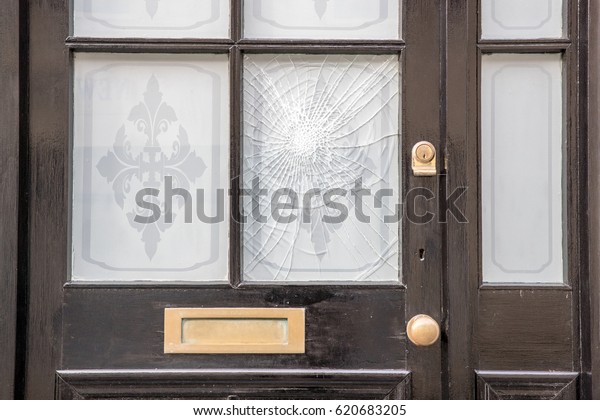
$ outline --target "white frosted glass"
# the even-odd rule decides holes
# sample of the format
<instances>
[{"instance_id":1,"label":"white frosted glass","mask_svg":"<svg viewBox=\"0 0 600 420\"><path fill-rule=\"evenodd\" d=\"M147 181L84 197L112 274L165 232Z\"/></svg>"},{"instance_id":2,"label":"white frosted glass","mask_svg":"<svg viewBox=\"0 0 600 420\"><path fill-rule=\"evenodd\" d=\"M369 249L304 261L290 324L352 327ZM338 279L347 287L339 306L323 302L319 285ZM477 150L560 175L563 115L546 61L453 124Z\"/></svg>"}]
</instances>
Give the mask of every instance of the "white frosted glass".
<instances>
[{"instance_id":1,"label":"white frosted glass","mask_svg":"<svg viewBox=\"0 0 600 420\"><path fill-rule=\"evenodd\" d=\"M293 282L312 281L399 281L399 224L396 215L396 206L399 202L399 99L400 72L398 56L248 55L244 61L243 182L245 191L251 191L256 179L258 188L266 190L264 196L245 197L243 209L248 218L243 229L243 275L245 280ZM273 216L272 201L276 191L292 190L299 197L295 205L289 194L279 202L291 203L296 208L281 212L285 216L297 216L295 220L286 221ZM325 195L336 189L341 193L332 201L348 208L348 219L325 220L342 214L326 203ZM351 196L351 190L356 189L357 181L372 194L362 199L362 212L369 220L357 216L355 197ZM388 193L377 205L374 196L384 190ZM261 221L251 211L256 210L267 217Z\"/></svg>"},{"instance_id":2,"label":"white frosted glass","mask_svg":"<svg viewBox=\"0 0 600 420\"><path fill-rule=\"evenodd\" d=\"M562 58L560 54L497 54L482 56L482 138L481 142L483 281L491 283L562 283L564 278L563 255L563 139Z\"/></svg>"},{"instance_id":3,"label":"white frosted glass","mask_svg":"<svg viewBox=\"0 0 600 420\"><path fill-rule=\"evenodd\" d=\"M229 91L228 58L224 55L79 54L75 56L74 89L72 249L72 280L199 280L226 281L228 272L228 256L229 116L228 106ZM166 186L169 179L174 187L190 191L192 211L187 213L183 198L173 198L173 221L166 220ZM148 187L158 191L157 198L147 197L143 200L157 205L160 210L151 212L160 216L156 222L135 221L135 216L151 216L136 201L136 195ZM207 224L197 217L198 206L197 190L204 190L203 214L210 216L217 215L219 203L223 203L224 222ZM225 190L223 200L218 199L218 188Z\"/></svg>"},{"instance_id":4,"label":"white frosted glass","mask_svg":"<svg viewBox=\"0 0 600 420\"><path fill-rule=\"evenodd\" d=\"M399 0L244 0L244 34L246 38L281 38L304 39L399 39L401 32L401 8Z\"/></svg>"},{"instance_id":5,"label":"white frosted glass","mask_svg":"<svg viewBox=\"0 0 600 420\"><path fill-rule=\"evenodd\" d=\"M127 37L152 38L228 38L229 32L230 0L73 0L73 10L74 36L91 37L116 38Z\"/></svg>"},{"instance_id":6,"label":"white frosted glass","mask_svg":"<svg viewBox=\"0 0 600 420\"><path fill-rule=\"evenodd\" d=\"M482 39L526 39L563 38L563 25L564 19L563 15L564 5L563 0L481 0L481 11Z\"/></svg>"}]
</instances>

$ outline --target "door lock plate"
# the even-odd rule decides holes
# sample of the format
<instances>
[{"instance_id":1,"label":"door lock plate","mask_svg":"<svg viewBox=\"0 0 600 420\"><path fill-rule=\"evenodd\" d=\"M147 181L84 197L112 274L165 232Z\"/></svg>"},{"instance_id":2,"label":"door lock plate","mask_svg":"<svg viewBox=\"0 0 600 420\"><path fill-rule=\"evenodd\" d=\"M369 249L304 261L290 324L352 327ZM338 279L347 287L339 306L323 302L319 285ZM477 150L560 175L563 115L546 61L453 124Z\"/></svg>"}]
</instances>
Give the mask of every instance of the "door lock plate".
<instances>
[{"instance_id":1,"label":"door lock plate","mask_svg":"<svg viewBox=\"0 0 600 420\"><path fill-rule=\"evenodd\" d=\"M414 176L434 176L437 174L436 163L436 150L432 143L426 141L422 141L415 144L412 149L412 168Z\"/></svg>"}]
</instances>

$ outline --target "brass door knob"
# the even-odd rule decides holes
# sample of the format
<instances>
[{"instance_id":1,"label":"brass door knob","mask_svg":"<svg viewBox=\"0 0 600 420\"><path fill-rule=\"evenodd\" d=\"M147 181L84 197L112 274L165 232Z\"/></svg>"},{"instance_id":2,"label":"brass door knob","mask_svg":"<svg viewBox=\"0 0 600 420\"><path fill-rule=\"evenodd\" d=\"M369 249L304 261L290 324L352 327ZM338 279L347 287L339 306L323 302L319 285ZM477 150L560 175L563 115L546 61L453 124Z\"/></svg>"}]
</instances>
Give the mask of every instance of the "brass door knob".
<instances>
[{"instance_id":1,"label":"brass door knob","mask_svg":"<svg viewBox=\"0 0 600 420\"><path fill-rule=\"evenodd\" d=\"M410 341L417 346L430 346L437 342L440 336L440 329L439 325L432 317L423 314L419 314L410 319L407 325L407 335Z\"/></svg>"}]
</instances>

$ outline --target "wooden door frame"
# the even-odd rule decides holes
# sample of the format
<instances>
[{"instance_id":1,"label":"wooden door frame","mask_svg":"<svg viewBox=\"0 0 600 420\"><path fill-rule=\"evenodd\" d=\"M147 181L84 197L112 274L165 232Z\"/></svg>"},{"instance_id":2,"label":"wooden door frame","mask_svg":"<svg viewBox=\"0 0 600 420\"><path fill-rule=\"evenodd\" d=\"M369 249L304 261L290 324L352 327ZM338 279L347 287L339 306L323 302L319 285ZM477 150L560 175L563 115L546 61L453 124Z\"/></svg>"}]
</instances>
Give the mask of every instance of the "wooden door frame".
<instances>
[{"instance_id":1,"label":"wooden door frame","mask_svg":"<svg viewBox=\"0 0 600 420\"><path fill-rule=\"evenodd\" d=\"M57 198L55 189L47 188L47 179L69 179L68 145L63 140L68 137L69 116L63 111L69 107L69 87L49 83L69 65L69 50L54 41L68 26L66 2L42 0L31 3L7 0L0 21L0 39L1 73L14 76L0 80L0 93L4 101L0 119L0 190L4 195L0 205L2 241L0 245L0 268L3 278L0 284L0 317L7 327L0 330L0 398L9 398L20 395L32 398L50 398L54 396L56 366L60 364L62 288L67 271L67 251L60 243L68 237L68 229L62 221L68 211L68 190ZM580 26L579 47L581 58L578 70L581 83L579 103L580 177L588 180L586 191L581 197L581 252L588 256L581 267L580 302L578 313L581 329L579 348L582 366L581 397L600 399L600 262L597 257L600 245L600 126L598 119L600 112L600 5L593 0L581 0L578 15ZM454 384L447 396L451 398L470 398L475 383L473 354L476 308L463 302L473 302L479 284L470 283L468 288L458 288L464 278L476 279L472 261L450 244L468 241L470 255L478 252L468 230L461 227L453 229L451 217L444 247L447 260L445 278L444 324L449 368L443 374L444 380ZM465 160L470 161L468 147L476 136L477 124L470 120L465 125L459 116L478 112L472 107L478 93L468 89L476 62L473 51L469 46L475 36L470 28L477 25L476 0L448 0L448 25L468 29L446 31L447 52L446 87L448 94L447 102L456 105L446 111L446 143L442 145L447 156L466 155ZM463 182L476 180L478 169L449 166L447 191ZM23 374L27 376L15 394L13 382ZM46 92L30 97L27 93L30 80L37 92ZM471 204L467 209L467 217L477 214ZM28 312L18 318L17 307ZM20 361L14 361L17 352L21 355Z\"/></svg>"},{"instance_id":2,"label":"wooden door frame","mask_svg":"<svg viewBox=\"0 0 600 420\"><path fill-rule=\"evenodd\" d=\"M477 163L478 133L478 90L472 88L477 85L478 58L476 48L479 24L478 11L479 7L478 0L447 0L446 54L445 86L446 96L443 106L446 124L443 148L448 163L443 184L445 194L467 185L477 185L479 176ZM444 241L445 271L443 275L444 282L443 301L444 328L447 333L447 359L444 375L449 384L447 399L473 399L475 395L475 325L477 294L477 285L473 282L478 278L477 257L479 251L477 233L473 226L478 218L477 197L471 196L475 192L472 187L461 199L460 204L465 216L471 223L461 223L452 216L448 217ZM465 253L464 244L469 246Z\"/></svg>"},{"instance_id":3,"label":"wooden door frame","mask_svg":"<svg viewBox=\"0 0 600 420\"><path fill-rule=\"evenodd\" d=\"M582 331L586 332L582 337L582 389L584 398L600 399L600 180L600 25L600 3L594 0L588 0L584 5L587 9L585 46L582 52L586 53L586 65L582 66L582 78L584 85L580 105L584 123L581 129L582 144L587 146L587 160L582 159L581 165L587 180L587 199L581 204L587 211L587 229L582 234L582 242L586 244L589 264L586 268L586 281L582 283L581 298L581 319Z\"/></svg>"},{"instance_id":4,"label":"wooden door frame","mask_svg":"<svg viewBox=\"0 0 600 420\"><path fill-rule=\"evenodd\" d=\"M70 88L63 78L70 59L68 51L64 44L64 34L68 32L68 19L69 1L24 1L21 33L26 34L27 50L23 53L27 64L27 103L22 117L28 129L23 147L27 151L21 162L22 167L21 195L28 197L25 206L20 251L25 256L22 263L27 273L18 280L27 291L26 302L26 329L18 333L24 335L22 353L24 367L21 377L20 394L27 399L53 399L55 394L56 369L60 362L62 323L62 286L66 280L68 257L67 247L68 229L67 225L69 189L64 187L69 176L69 144L69 106Z\"/></svg>"},{"instance_id":5,"label":"wooden door frame","mask_svg":"<svg viewBox=\"0 0 600 420\"><path fill-rule=\"evenodd\" d=\"M18 23L20 19L20 4L18 0L10 0L3 3L3 10L0 14L0 97L3 101L0 113L0 192L1 196L0 201L0 399L11 399L15 397L15 376L17 345L17 297L19 225L19 181L20 139L23 134L20 116L24 98L20 95L21 85L21 36Z\"/></svg>"}]
</instances>

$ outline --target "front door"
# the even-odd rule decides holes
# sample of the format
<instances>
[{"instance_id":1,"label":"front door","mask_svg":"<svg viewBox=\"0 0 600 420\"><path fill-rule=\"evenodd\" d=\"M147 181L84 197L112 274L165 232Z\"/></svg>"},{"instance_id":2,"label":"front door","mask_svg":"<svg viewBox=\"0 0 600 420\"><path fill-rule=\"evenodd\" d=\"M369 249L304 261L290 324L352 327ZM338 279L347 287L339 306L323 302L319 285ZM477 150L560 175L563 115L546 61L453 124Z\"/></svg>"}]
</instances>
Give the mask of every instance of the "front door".
<instances>
[{"instance_id":1,"label":"front door","mask_svg":"<svg viewBox=\"0 0 600 420\"><path fill-rule=\"evenodd\" d=\"M580 392L579 284L583 257L579 251L578 84L580 1L418 0L287 0L137 1L40 0L28 4L29 129L27 177L27 256L28 300L23 395L29 398L337 398L368 399L445 398L577 398Z\"/></svg>"}]
</instances>

